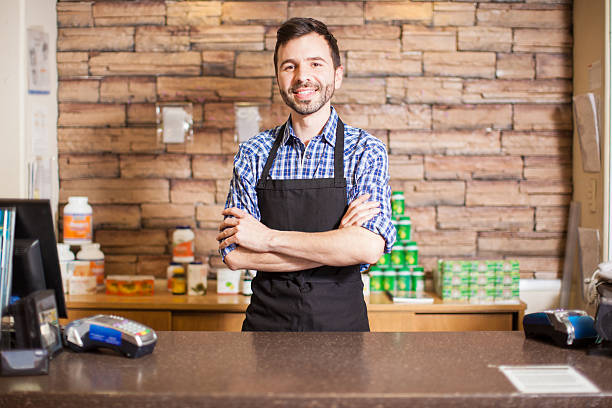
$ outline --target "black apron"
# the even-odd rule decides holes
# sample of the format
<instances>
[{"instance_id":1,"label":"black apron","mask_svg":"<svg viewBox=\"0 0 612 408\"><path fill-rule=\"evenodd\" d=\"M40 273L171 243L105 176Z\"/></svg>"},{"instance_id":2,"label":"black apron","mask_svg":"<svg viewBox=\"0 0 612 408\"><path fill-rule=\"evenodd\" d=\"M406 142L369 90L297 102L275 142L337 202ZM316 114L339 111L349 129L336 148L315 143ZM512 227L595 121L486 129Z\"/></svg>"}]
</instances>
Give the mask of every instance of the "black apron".
<instances>
[{"instance_id":1,"label":"black apron","mask_svg":"<svg viewBox=\"0 0 612 408\"><path fill-rule=\"evenodd\" d=\"M359 265L341 267L324 266L295 272L271 272L259 271L252 282L252 293L242 331L370 331ZM271 180L269 172L283 139L286 125L282 126L271 150L256 188L262 223L270 228L284 231L320 232L337 229L347 209L346 181L344 177L344 124L338 119L334 157L334 178Z\"/></svg>"}]
</instances>

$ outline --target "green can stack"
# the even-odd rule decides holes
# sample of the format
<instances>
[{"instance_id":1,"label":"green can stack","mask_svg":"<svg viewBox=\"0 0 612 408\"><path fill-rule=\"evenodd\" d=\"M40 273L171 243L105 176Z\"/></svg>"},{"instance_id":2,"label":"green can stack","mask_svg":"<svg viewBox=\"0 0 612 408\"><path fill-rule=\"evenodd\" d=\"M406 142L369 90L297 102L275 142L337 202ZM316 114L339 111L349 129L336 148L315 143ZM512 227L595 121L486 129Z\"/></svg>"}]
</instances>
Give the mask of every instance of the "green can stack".
<instances>
[{"instance_id":1,"label":"green can stack","mask_svg":"<svg viewBox=\"0 0 612 408\"><path fill-rule=\"evenodd\" d=\"M404 245L405 263L407 265L414 266L418 265L418 247L417 243L413 241L409 241L405 247Z\"/></svg>"},{"instance_id":2,"label":"green can stack","mask_svg":"<svg viewBox=\"0 0 612 408\"><path fill-rule=\"evenodd\" d=\"M370 281L370 293L383 292L383 271L378 267L374 265L370 267L369 271Z\"/></svg>"},{"instance_id":3,"label":"green can stack","mask_svg":"<svg viewBox=\"0 0 612 408\"><path fill-rule=\"evenodd\" d=\"M496 261L485 261L477 260L471 262L472 266L470 272L470 295L469 297L470 303L490 303L494 301L495 297Z\"/></svg>"},{"instance_id":4,"label":"green can stack","mask_svg":"<svg viewBox=\"0 0 612 408\"><path fill-rule=\"evenodd\" d=\"M386 291L395 292L396 288L397 274L396 270L392 269L388 269L384 271L383 272L383 289Z\"/></svg>"},{"instance_id":5,"label":"green can stack","mask_svg":"<svg viewBox=\"0 0 612 408\"><path fill-rule=\"evenodd\" d=\"M405 247L400 244L394 244L391 254L391 263L390 267L395 268L399 268L403 267L406 263L406 256Z\"/></svg>"},{"instance_id":6,"label":"green can stack","mask_svg":"<svg viewBox=\"0 0 612 408\"><path fill-rule=\"evenodd\" d=\"M434 275L434 285L439 296L444 300L465 301L472 303L519 303L519 287L520 269L519 262L515 260L439 260L437 269Z\"/></svg>"},{"instance_id":7,"label":"green can stack","mask_svg":"<svg viewBox=\"0 0 612 408\"><path fill-rule=\"evenodd\" d=\"M412 266L411 287L412 291L418 296L424 294L424 268L421 266Z\"/></svg>"},{"instance_id":8,"label":"green can stack","mask_svg":"<svg viewBox=\"0 0 612 408\"><path fill-rule=\"evenodd\" d=\"M418 266L418 244L412 240L412 222L410 217L404 214L405 210L405 199L403 191L393 191L391 199L392 217L392 223L396 230L396 241L390 254L384 254L375 265L370 268L370 288L371 292L389 291L395 294L407 295L415 292L422 293L424 286L424 274L423 267Z\"/></svg>"},{"instance_id":9,"label":"green can stack","mask_svg":"<svg viewBox=\"0 0 612 408\"><path fill-rule=\"evenodd\" d=\"M384 269L390 268L391 266L391 254L389 253L384 253L381 257L376 264L379 268Z\"/></svg>"},{"instance_id":10,"label":"green can stack","mask_svg":"<svg viewBox=\"0 0 612 408\"><path fill-rule=\"evenodd\" d=\"M442 299L450 299L458 301L467 301L469 298L469 282L471 266L471 262L459 260L457 261L443 261L438 263L438 269L434 276L436 291Z\"/></svg>"},{"instance_id":11,"label":"green can stack","mask_svg":"<svg viewBox=\"0 0 612 408\"><path fill-rule=\"evenodd\" d=\"M400 216L396 226L397 236L398 241L405 245L411 241L411 221L410 217L406 216Z\"/></svg>"},{"instance_id":12,"label":"green can stack","mask_svg":"<svg viewBox=\"0 0 612 408\"><path fill-rule=\"evenodd\" d=\"M402 294L407 294L412 290L412 272L410 268L404 267L398 271L397 276L397 290Z\"/></svg>"},{"instance_id":13,"label":"green can stack","mask_svg":"<svg viewBox=\"0 0 612 408\"><path fill-rule=\"evenodd\" d=\"M519 283L520 279L519 266L519 262L515 260L505 260L497 262L496 277L496 290L495 303L514 303L519 301Z\"/></svg>"},{"instance_id":14,"label":"green can stack","mask_svg":"<svg viewBox=\"0 0 612 408\"><path fill-rule=\"evenodd\" d=\"M405 205L405 199L403 191L393 191L391 197L392 217L398 217L404 215Z\"/></svg>"}]
</instances>

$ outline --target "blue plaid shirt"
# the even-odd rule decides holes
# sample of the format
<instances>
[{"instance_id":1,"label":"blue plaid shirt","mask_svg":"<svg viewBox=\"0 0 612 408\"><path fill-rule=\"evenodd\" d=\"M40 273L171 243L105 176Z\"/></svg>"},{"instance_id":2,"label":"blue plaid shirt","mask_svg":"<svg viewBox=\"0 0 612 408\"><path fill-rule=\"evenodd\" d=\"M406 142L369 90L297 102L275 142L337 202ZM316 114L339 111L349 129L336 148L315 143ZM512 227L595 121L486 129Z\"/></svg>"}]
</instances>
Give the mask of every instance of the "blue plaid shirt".
<instances>
[{"instance_id":1,"label":"blue plaid shirt","mask_svg":"<svg viewBox=\"0 0 612 408\"><path fill-rule=\"evenodd\" d=\"M358 197L366 193L371 195L370 200L381 202L381 212L361 226L382 236L385 241L385 252L390 253L396 237L396 231L391 222L391 216L388 159L385 144L362 129L345 125L344 160L345 178L347 182L347 202L350 203ZM292 127L290 117L285 128L285 134L269 173L271 179L299 179L334 178L334 150L338 115L332 106L330 117L321 133L312 139L307 146L296 136ZM255 187L260 177L274 142L281 126L260 133L241 145L234 161L234 170L226 203L224 208L236 207L246 211L259 220L261 219ZM223 258L237 246L233 244L220 251ZM361 271L365 270L370 265L362 264Z\"/></svg>"}]
</instances>

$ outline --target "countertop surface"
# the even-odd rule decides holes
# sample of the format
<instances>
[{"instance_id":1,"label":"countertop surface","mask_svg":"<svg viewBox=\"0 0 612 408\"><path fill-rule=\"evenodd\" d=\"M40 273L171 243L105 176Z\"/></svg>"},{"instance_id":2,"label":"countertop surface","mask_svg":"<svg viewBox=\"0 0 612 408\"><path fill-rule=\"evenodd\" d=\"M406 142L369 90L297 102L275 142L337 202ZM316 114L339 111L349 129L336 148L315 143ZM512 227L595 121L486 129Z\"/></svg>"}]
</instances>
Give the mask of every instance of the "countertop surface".
<instances>
[{"instance_id":1,"label":"countertop surface","mask_svg":"<svg viewBox=\"0 0 612 408\"><path fill-rule=\"evenodd\" d=\"M138 404L146 407L271 406L314 407L332 406L339 407L452 406L456 407L493 406L499 407L612 406L612 358L587 355L585 350L562 349L549 344L525 338L522 332L375 333L237 333L205 332L158 332L159 339L154 353L139 359L128 359L110 352L75 353L66 350L50 362L50 374L45 376L0 378L0 406L73 407L134 406ZM498 369L499 365L525 365L530 364L563 364L572 366L593 382L602 392L595 394L524 395L519 393Z\"/></svg>"}]
</instances>

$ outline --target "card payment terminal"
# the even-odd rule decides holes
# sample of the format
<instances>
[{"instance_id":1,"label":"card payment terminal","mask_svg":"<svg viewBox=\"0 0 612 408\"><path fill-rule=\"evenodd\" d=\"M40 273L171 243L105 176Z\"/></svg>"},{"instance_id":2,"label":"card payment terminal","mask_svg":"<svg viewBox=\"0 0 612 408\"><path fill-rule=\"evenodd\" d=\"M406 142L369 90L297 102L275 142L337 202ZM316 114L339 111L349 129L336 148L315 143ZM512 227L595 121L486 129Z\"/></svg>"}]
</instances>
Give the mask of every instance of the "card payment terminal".
<instances>
[{"instance_id":1,"label":"card payment terminal","mask_svg":"<svg viewBox=\"0 0 612 408\"><path fill-rule=\"evenodd\" d=\"M64 329L64 343L73 350L78 352L101 348L109 348L119 352L127 357L136 358L153 352L157 340L157 336L154 330L144 325L122 317L113 315L99 315L72 321Z\"/></svg>"}]
</instances>

